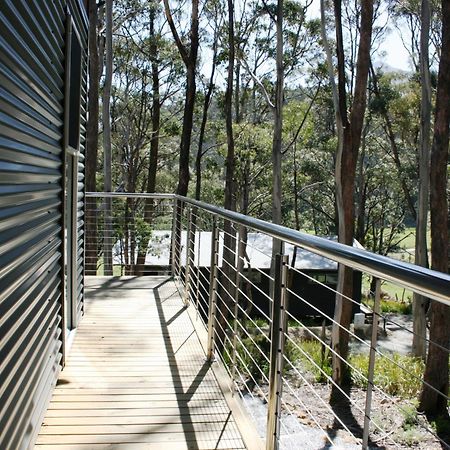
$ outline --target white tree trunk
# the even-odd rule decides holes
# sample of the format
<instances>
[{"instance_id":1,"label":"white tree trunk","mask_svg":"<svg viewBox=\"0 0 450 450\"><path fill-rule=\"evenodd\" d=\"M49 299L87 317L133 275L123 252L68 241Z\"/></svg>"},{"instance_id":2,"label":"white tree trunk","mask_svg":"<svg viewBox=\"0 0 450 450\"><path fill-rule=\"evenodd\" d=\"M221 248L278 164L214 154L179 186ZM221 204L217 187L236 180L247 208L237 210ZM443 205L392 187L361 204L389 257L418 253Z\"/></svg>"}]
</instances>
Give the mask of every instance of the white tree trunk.
<instances>
[{"instance_id":1,"label":"white tree trunk","mask_svg":"<svg viewBox=\"0 0 450 450\"><path fill-rule=\"evenodd\" d=\"M111 94L113 63L112 34L113 0L106 0L105 9L106 20L105 33L105 66L106 70L103 91L103 109L102 113L103 127L104 174L104 192L111 192L112 188L112 182L111 167L112 163L111 134L110 100ZM112 241L113 237L112 228L112 198L105 198L104 219L104 275L113 276L112 264Z\"/></svg>"},{"instance_id":2,"label":"white tree trunk","mask_svg":"<svg viewBox=\"0 0 450 450\"><path fill-rule=\"evenodd\" d=\"M431 118L431 87L429 65L429 44L430 22L430 9L429 0L422 0L421 13L421 38L420 47L421 105L420 130L419 169L419 193L417 213L415 251L415 264L425 267L428 265L427 248L427 227L429 192L429 172L430 150ZM426 354L426 319L425 315L426 311L427 299L420 295L414 293L413 302L413 338L412 353L416 356L425 358Z\"/></svg>"}]
</instances>

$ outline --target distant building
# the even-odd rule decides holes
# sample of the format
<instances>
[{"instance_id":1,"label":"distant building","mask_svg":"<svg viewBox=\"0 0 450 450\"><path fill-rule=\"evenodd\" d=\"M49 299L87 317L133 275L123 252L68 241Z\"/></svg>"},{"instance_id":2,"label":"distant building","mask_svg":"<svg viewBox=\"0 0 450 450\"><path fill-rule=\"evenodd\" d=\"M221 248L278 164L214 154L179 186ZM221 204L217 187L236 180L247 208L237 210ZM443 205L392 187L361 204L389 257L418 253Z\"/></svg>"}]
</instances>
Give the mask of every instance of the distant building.
<instances>
[{"instance_id":1,"label":"distant building","mask_svg":"<svg viewBox=\"0 0 450 450\"><path fill-rule=\"evenodd\" d=\"M290 295L289 311L297 317L316 316L323 316L319 310L329 316L333 316L335 301L335 290L337 286L337 266L336 262L303 249L297 248L294 270L290 269L290 288L294 294ZM272 246L272 240L269 236L258 233L249 233L242 282L244 293L239 297L242 303L248 302L246 298L250 293L252 301L258 306L251 311L254 316L262 315L258 308L265 313L269 314L269 301L267 297L270 291L270 269ZM199 283L200 300L206 299L209 288L209 270L211 262L211 232L196 232L194 254L195 280L197 279L196 270L200 270ZM154 231L149 244L149 248L145 261L145 271L149 274L167 270L169 263L171 235L171 231ZM354 278L354 300L359 304L361 300L361 273L356 272ZM181 238L181 266L186 267L186 232L184 231ZM289 256L291 266L294 250L294 245L285 244L285 254ZM219 245L219 267L223 267L222 257L224 245ZM353 312L359 312L359 307L355 303ZM223 232L218 239L223 244ZM362 248L356 240L353 246Z\"/></svg>"}]
</instances>

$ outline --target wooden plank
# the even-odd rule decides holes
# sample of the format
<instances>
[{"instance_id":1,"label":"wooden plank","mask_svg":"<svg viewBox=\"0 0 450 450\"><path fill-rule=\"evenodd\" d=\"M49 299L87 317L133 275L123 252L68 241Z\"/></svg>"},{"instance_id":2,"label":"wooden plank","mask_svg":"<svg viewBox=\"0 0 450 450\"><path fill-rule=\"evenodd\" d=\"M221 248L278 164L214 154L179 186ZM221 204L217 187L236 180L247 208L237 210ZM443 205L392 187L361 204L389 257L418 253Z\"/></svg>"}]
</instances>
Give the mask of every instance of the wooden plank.
<instances>
[{"instance_id":1,"label":"wooden plank","mask_svg":"<svg viewBox=\"0 0 450 450\"><path fill-rule=\"evenodd\" d=\"M196 414L181 416L166 415L154 416L145 415L137 416L112 416L108 415L104 416L58 417L47 417L44 422L43 426L62 425L67 425L71 426L78 425L124 425L128 424L132 425L147 424L159 424L190 423L223 422L229 420L229 413L218 413L216 414Z\"/></svg>"},{"instance_id":2,"label":"wooden plank","mask_svg":"<svg viewBox=\"0 0 450 450\"><path fill-rule=\"evenodd\" d=\"M241 437L212 370L205 363L205 355L188 313L172 283L158 290L158 301L149 286L157 286L165 278L144 280L131 278L119 281L106 278L94 282L100 290L86 289L87 296L93 295L87 303L86 315L79 328L65 369L61 374L36 445L36 450L131 449L161 449L170 450L227 448L239 449L244 447ZM107 291L102 290L102 283L106 283Z\"/></svg>"},{"instance_id":3,"label":"wooden plank","mask_svg":"<svg viewBox=\"0 0 450 450\"><path fill-rule=\"evenodd\" d=\"M192 433L214 432L224 430L231 432L236 431L235 424L228 422L183 422L181 423L138 424L104 425L106 424L96 425L63 425L65 426L56 425L52 426L48 425L43 426L41 432L41 436L48 435L56 435L60 436L67 435L81 435L124 434L173 433L182 433L186 430Z\"/></svg>"},{"instance_id":4,"label":"wooden plank","mask_svg":"<svg viewBox=\"0 0 450 450\"><path fill-rule=\"evenodd\" d=\"M204 433L200 433L184 431L177 433L172 432L132 434L106 434L84 435L47 435L39 434L37 444L96 444L100 443L105 444L136 443L153 443L168 444L180 442L190 442L194 443L207 441L214 445L221 441L225 441L230 448L242 448L242 442L240 438L234 437L236 433L231 433L226 430L221 429L216 431L212 430Z\"/></svg>"},{"instance_id":5,"label":"wooden plank","mask_svg":"<svg viewBox=\"0 0 450 450\"><path fill-rule=\"evenodd\" d=\"M229 409L226 405L214 406L206 404L198 407L162 407L157 409L149 406L137 409L117 409L114 404L110 408L100 409L53 409L47 411L46 418L52 417L103 417L107 416L111 417L126 416L143 416L147 417L158 416L183 417L191 418L194 416L209 416L217 414L224 414L228 415Z\"/></svg>"},{"instance_id":6,"label":"wooden plank","mask_svg":"<svg viewBox=\"0 0 450 450\"><path fill-rule=\"evenodd\" d=\"M109 393L99 394L81 394L77 393L72 395L66 393L53 396L52 402L72 402L76 401L81 402L104 402L108 401L119 402L147 402L172 401L185 402L195 400L223 400L222 394L216 391L214 392L196 392L192 394L188 393L169 393L171 394L159 393L145 394L141 393L133 394L113 394Z\"/></svg>"},{"instance_id":7,"label":"wooden plank","mask_svg":"<svg viewBox=\"0 0 450 450\"><path fill-rule=\"evenodd\" d=\"M226 405L223 399L217 400L218 399L208 400L198 400L194 399L187 402L181 402L177 400L169 401L170 400L154 401L110 401L112 402L105 401L85 402L79 401L55 402L53 399L49 405L48 409L81 409L85 410L90 409L105 409L113 407L117 409L133 409L144 408L150 406L155 409L171 407L175 408L179 406L185 405L190 407L203 406L206 404L218 404Z\"/></svg>"},{"instance_id":8,"label":"wooden plank","mask_svg":"<svg viewBox=\"0 0 450 450\"><path fill-rule=\"evenodd\" d=\"M36 450L161 450L161 443L116 443L114 444L42 444L34 446ZM228 441L221 441L218 443L214 441L208 441L206 440L201 442L179 442L170 444L170 450L211 450L215 449L220 450L234 450L246 448L237 443L233 443L232 447ZM167 449L167 445L163 446Z\"/></svg>"}]
</instances>

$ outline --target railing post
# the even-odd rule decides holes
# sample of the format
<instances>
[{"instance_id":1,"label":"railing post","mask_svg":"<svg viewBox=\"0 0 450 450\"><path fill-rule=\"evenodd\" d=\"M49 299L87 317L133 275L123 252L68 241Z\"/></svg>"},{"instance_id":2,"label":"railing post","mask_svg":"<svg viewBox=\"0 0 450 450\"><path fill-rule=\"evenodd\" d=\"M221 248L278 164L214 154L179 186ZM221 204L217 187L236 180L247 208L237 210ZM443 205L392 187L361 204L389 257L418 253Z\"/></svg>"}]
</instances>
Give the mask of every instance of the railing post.
<instances>
[{"instance_id":1,"label":"railing post","mask_svg":"<svg viewBox=\"0 0 450 450\"><path fill-rule=\"evenodd\" d=\"M368 446L370 427L370 420L373 386L376 350L378 331L378 326L380 311L381 287L381 283L380 279L376 279L376 285L373 312L371 343L369 357L368 378L368 382L366 396L365 412L363 434L363 444L362 446L363 450L368 450Z\"/></svg>"},{"instance_id":2,"label":"railing post","mask_svg":"<svg viewBox=\"0 0 450 450\"><path fill-rule=\"evenodd\" d=\"M276 254L275 259L274 288L273 293L272 320L270 330L271 340L270 357L269 380L269 394L267 418L266 450L277 450L279 447L279 438L281 407L282 383L283 360L286 326L286 294L287 272L288 257L285 255Z\"/></svg>"},{"instance_id":3,"label":"railing post","mask_svg":"<svg viewBox=\"0 0 450 450\"><path fill-rule=\"evenodd\" d=\"M184 301L185 305L189 305L190 295L190 282L191 260L191 249L195 244L194 237L192 236L193 228L193 222L192 220L193 216L192 209L190 206L187 214L188 224L187 222L186 245L186 257L185 278ZM194 243L191 247L191 242Z\"/></svg>"},{"instance_id":4,"label":"railing post","mask_svg":"<svg viewBox=\"0 0 450 450\"><path fill-rule=\"evenodd\" d=\"M179 263L177 256L176 242L177 240L177 234L180 229L178 213L179 207L179 200L174 197L173 204L173 216L172 223L171 246L171 274L174 279L177 274L177 262Z\"/></svg>"},{"instance_id":5,"label":"railing post","mask_svg":"<svg viewBox=\"0 0 450 450\"><path fill-rule=\"evenodd\" d=\"M215 329L217 298L217 279L218 269L219 247L219 230L216 217L214 217L211 238L211 254L210 277L209 305L208 312L208 336L207 359L210 363L214 360L215 342Z\"/></svg>"},{"instance_id":6,"label":"railing post","mask_svg":"<svg viewBox=\"0 0 450 450\"><path fill-rule=\"evenodd\" d=\"M243 263L243 237L244 232L243 230L243 226L239 226L237 236L237 247L236 270L236 274L235 281L236 285L234 299L234 318L233 335L232 358L232 381L234 386L236 381L237 363L237 344L238 322L238 312L239 290L241 279L241 273L242 273L244 264ZM232 393L234 396L234 388Z\"/></svg>"},{"instance_id":7,"label":"railing post","mask_svg":"<svg viewBox=\"0 0 450 450\"><path fill-rule=\"evenodd\" d=\"M196 294L195 298L196 302L195 308L196 306L196 313L198 319L199 314L200 292L200 268L201 246L201 242L202 238L201 234L201 230L199 227L198 231L198 235L197 256L196 278ZM197 235L196 238L197 240Z\"/></svg>"}]
</instances>

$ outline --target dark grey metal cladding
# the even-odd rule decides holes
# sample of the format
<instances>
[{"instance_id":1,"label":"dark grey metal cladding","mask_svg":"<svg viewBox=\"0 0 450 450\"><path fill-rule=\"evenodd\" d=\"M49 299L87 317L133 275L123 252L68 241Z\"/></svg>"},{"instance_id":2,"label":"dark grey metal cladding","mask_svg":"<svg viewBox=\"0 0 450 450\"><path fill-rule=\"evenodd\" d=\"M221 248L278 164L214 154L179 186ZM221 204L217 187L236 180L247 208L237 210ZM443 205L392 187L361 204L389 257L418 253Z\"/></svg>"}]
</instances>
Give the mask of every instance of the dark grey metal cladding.
<instances>
[{"instance_id":1,"label":"dark grey metal cladding","mask_svg":"<svg viewBox=\"0 0 450 450\"><path fill-rule=\"evenodd\" d=\"M86 128L87 106L87 77L88 65L87 56L87 45L83 51L82 74L82 81L80 111L81 111L80 132L80 145L78 159L78 178L77 215L77 268L76 321L78 323L83 313L84 303L84 204L84 193L85 189L84 180L85 168L84 164L85 158ZM88 35L88 31L87 16L80 0L70 0L71 11L74 24L80 36L83 43L87 43Z\"/></svg>"},{"instance_id":2,"label":"dark grey metal cladding","mask_svg":"<svg viewBox=\"0 0 450 450\"><path fill-rule=\"evenodd\" d=\"M0 339L0 449L24 449L30 447L40 427L40 421L60 368L62 343L62 283L64 259L61 253L63 193L62 189L64 153L63 149L65 38L66 0L45 1L37 0L2 0L0 8ZM79 12L79 1L73 0L68 4L86 43L86 15ZM79 280L79 311L82 304L82 275ZM83 175L79 180L79 192L83 191ZM84 198L80 195L78 208L82 210ZM82 216L80 211L80 236L83 230ZM83 240L81 236L79 244L82 259ZM82 72L86 80L86 68ZM83 168L83 156L79 167Z\"/></svg>"}]
</instances>

